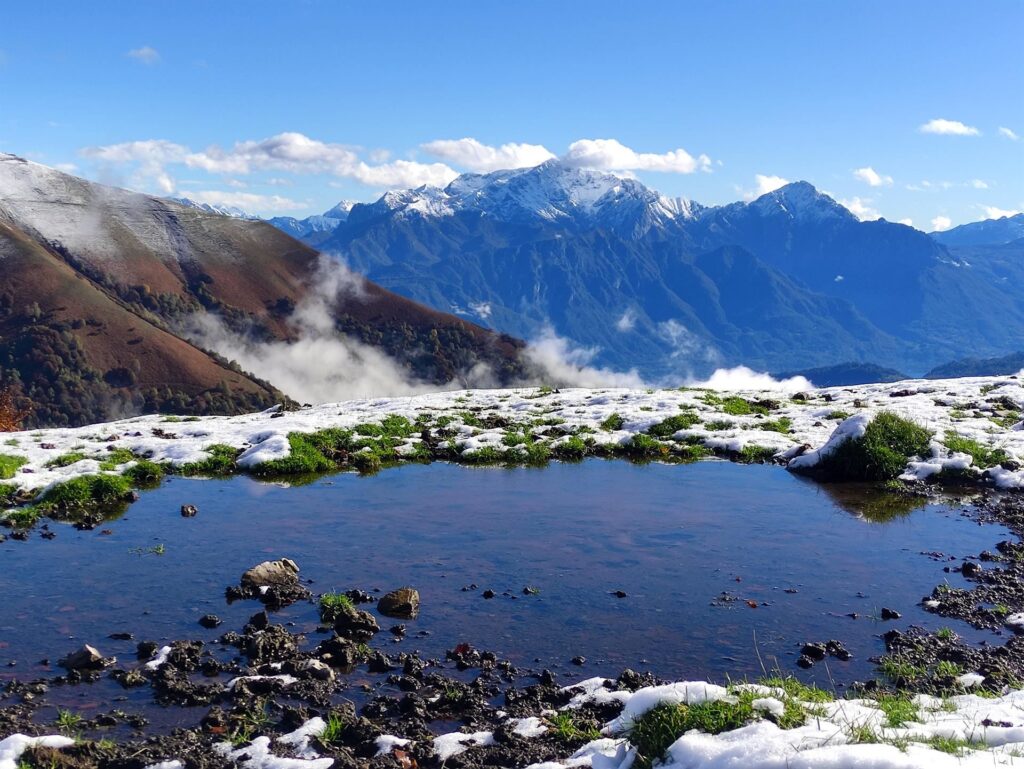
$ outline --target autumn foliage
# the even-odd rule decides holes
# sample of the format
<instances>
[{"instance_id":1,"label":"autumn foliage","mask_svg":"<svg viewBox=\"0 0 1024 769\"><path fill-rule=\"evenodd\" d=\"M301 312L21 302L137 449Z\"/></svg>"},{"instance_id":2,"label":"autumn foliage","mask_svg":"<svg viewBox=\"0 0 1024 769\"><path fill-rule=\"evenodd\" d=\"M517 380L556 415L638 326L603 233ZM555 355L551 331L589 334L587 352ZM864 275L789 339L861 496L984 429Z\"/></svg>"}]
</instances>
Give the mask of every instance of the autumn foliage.
<instances>
[{"instance_id":1,"label":"autumn foliage","mask_svg":"<svg viewBox=\"0 0 1024 769\"><path fill-rule=\"evenodd\" d=\"M29 415L29 409L20 409L16 406L13 393L10 388L5 388L0 391L0 432L12 432L20 430L22 421Z\"/></svg>"}]
</instances>

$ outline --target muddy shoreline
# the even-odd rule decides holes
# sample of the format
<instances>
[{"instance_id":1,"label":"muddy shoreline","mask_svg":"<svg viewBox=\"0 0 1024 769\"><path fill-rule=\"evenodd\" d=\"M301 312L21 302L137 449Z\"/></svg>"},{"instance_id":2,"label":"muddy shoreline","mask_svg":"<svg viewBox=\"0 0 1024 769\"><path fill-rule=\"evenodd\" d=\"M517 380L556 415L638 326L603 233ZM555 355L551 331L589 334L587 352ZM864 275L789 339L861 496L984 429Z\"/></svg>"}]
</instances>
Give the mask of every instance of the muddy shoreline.
<instances>
[{"instance_id":1,"label":"muddy shoreline","mask_svg":"<svg viewBox=\"0 0 1024 769\"><path fill-rule=\"evenodd\" d=\"M583 666L577 676L519 665L453 640L445 658L425 659L415 652L416 631L377 610L381 595L354 590L348 593L345 611L328 619L305 646L296 630L275 620L275 609L294 601L317 600L298 572L297 580L264 585L250 579L225 587L224 600L251 603L253 613L243 627L219 626L220 638L210 643L182 637L164 646L138 638L136 659L112 660L86 655L56 676L9 681L0 697L0 736L66 734L77 738L73 747L31 749L23 755L27 767L139 768L175 760L187 767L273 766L272 754L289 757L320 755L323 767L449 767L520 766L563 759L598 736L600 727L618 715L620 702L584 703L565 718L556 715L577 693L562 688L590 675ZM1006 622L1024 609L1024 502L1019 495L987 492L971 500L968 513L981 525L992 522L1009 529L1016 539L993 542L991 548L945 567L969 580L970 590L939 585L921 601L930 612L1002 634L1005 643L970 644L954 634L897 625L884 636L888 652L879 659L878 678L850 688L854 692L907 691L944 695L965 691L962 674L978 673L970 688L997 694L1024 682L1024 642ZM85 687L103 676L115 680L136 703L141 695L165 709L180 709L189 725L161 735L147 734L147 722L126 703L110 702L86 720L71 712L57 713L47 697L56 688ZM651 672L593 671L610 676L610 689L630 691L659 682ZM330 724L329 737L309 737L304 747L277 741L318 717ZM457 731L466 733L466 750L442 758L434 737ZM388 735L411 741L383 754L379 738ZM205 615L196 621L212 628L220 619ZM253 739L270 737L269 749ZM90 639L101 650L105 639Z\"/></svg>"}]
</instances>

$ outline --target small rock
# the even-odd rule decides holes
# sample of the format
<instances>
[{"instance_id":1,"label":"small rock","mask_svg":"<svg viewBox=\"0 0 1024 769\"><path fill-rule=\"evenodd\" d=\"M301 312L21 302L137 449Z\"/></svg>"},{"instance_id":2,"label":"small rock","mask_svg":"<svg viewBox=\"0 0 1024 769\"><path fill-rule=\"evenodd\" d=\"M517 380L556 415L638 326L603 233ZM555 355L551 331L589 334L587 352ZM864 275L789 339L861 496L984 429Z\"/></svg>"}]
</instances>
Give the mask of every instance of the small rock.
<instances>
[{"instance_id":1,"label":"small rock","mask_svg":"<svg viewBox=\"0 0 1024 769\"><path fill-rule=\"evenodd\" d=\"M805 655L801 655L797 660L796 663L800 668L806 669L811 668L814 664L814 660L809 657Z\"/></svg>"},{"instance_id":2,"label":"small rock","mask_svg":"<svg viewBox=\"0 0 1024 769\"><path fill-rule=\"evenodd\" d=\"M59 661L60 666L72 671L79 670L98 670L113 664L113 658L104 658L102 654L94 647L87 644L77 651L70 654Z\"/></svg>"},{"instance_id":3,"label":"small rock","mask_svg":"<svg viewBox=\"0 0 1024 769\"><path fill-rule=\"evenodd\" d=\"M400 638L405 636L406 632L406 626L403 624L397 624L388 629L392 634Z\"/></svg>"},{"instance_id":4,"label":"small rock","mask_svg":"<svg viewBox=\"0 0 1024 769\"><path fill-rule=\"evenodd\" d=\"M881 620L893 620L900 619L902 615L898 612L887 607L883 607L881 611Z\"/></svg>"},{"instance_id":5,"label":"small rock","mask_svg":"<svg viewBox=\"0 0 1024 769\"><path fill-rule=\"evenodd\" d=\"M378 611L383 615L399 618L410 619L417 616L420 605L420 595L416 589L409 587L403 587L386 594L380 598L377 604Z\"/></svg>"},{"instance_id":6,"label":"small rock","mask_svg":"<svg viewBox=\"0 0 1024 769\"><path fill-rule=\"evenodd\" d=\"M488 589L483 591L482 596L485 599L491 599L495 597L495 593L492 589Z\"/></svg>"},{"instance_id":7,"label":"small rock","mask_svg":"<svg viewBox=\"0 0 1024 769\"><path fill-rule=\"evenodd\" d=\"M801 651L801 655L809 658L815 661L819 661L824 659L826 655L826 646L819 643L807 643L802 646Z\"/></svg>"},{"instance_id":8,"label":"small rock","mask_svg":"<svg viewBox=\"0 0 1024 769\"><path fill-rule=\"evenodd\" d=\"M978 563L971 561L965 561L961 568L961 572L964 577L973 578L980 576L983 571L982 567Z\"/></svg>"},{"instance_id":9,"label":"small rock","mask_svg":"<svg viewBox=\"0 0 1024 769\"><path fill-rule=\"evenodd\" d=\"M522 591L524 595L536 595L540 593L540 589L530 586L525 586Z\"/></svg>"},{"instance_id":10,"label":"small rock","mask_svg":"<svg viewBox=\"0 0 1024 769\"><path fill-rule=\"evenodd\" d=\"M583 655L579 655L572 658L571 662L575 665L580 666L584 665L586 662L586 657L582 656Z\"/></svg>"},{"instance_id":11,"label":"small rock","mask_svg":"<svg viewBox=\"0 0 1024 769\"><path fill-rule=\"evenodd\" d=\"M222 624L222 620L215 614L207 614L200 618L198 622L202 627L210 629L216 628Z\"/></svg>"},{"instance_id":12,"label":"small rock","mask_svg":"<svg viewBox=\"0 0 1024 769\"><path fill-rule=\"evenodd\" d=\"M255 588L272 585L294 585L298 583L299 566L290 558L283 558L278 560L263 562L249 569L242 575L241 584L246 587Z\"/></svg>"},{"instance_id":13,"label":"small rock","mask_svg":"<svg viewBox=\"0 0 1024 769\"><path fill-rule=\"evenodd\" d=\"M182 517L195 517L198 512L198 508L194 505L189 504L185 504L181 506L180 511Z\"/></svg>"},{"instance_id":14,"label":"small rock","mask_svg":"<svg viewBox=\"0 0 1024 769\"><path fill-rule=\"evenodd\" d=\"M626 592L620 589L621 590L616 590L612 592L612 596L613 595L618 598L625 598L629 595Z\"/></svg>"}]
</instances>

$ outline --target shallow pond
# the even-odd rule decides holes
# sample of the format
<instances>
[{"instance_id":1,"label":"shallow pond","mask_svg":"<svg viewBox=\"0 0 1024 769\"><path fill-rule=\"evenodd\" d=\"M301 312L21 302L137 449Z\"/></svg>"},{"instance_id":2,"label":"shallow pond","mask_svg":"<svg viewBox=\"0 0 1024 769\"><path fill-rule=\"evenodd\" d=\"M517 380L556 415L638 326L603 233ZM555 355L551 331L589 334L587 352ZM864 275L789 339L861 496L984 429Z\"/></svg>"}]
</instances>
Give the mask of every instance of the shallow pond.
<instances>
[{"instance_id":1,"label":"shallow pond","mask_svg":"<svg viewBox=\"0 0 1024 769\"><path fill-rule=\"evenodd\" d=\"M829 685L873 676L870 658L884 651L879 635L891 627L951 624L924 612L917 604L942 579L961 585L959 574L943 574L944 558L974 555L1009 535L1001 527L974 523L958 506L932 504L912 509L850 487L836 491L799 479L777 467L708 462L679 466L595 460L536 469L473 469L443 464L404 466L368 478L342 473L291 489L242 477L219 480L172 479L134 503L124 516L90 532L52 523L56 539L0 543L0 666L0 677L36 678L57 670L37 662L57 659L87 641L129 663L136 642L108 640L109 633L132 632L137 640L214 639L261 608L253 601L226 605L223 589L259 560L288 556L297 561L312 590L419 588L423 611L399 645L384 630L371 645L439 657L458 643L468 643L527 667L556 669L564 680L617 673L624 667L647 669L667 679L759 675L762 665L792 673L801 642L840 639L855 658L819 665L801 676ZM53 695L75 700L79 711L127 693L109 681ZM293 621L318 642L315 606L302 602L277 613L277 621ZM212 612L226 620L218 630L202 629L196 619ZM893 623L875 619L884 605L904 616ZM181 518L178 508L185 503L199 506L197 518ZM966 625L954 623L964 637L980 637ZM576 654L587 657L582 669L569 663ZM525 585L540 591L524 596Z\"/></svg>"}]
</instances>

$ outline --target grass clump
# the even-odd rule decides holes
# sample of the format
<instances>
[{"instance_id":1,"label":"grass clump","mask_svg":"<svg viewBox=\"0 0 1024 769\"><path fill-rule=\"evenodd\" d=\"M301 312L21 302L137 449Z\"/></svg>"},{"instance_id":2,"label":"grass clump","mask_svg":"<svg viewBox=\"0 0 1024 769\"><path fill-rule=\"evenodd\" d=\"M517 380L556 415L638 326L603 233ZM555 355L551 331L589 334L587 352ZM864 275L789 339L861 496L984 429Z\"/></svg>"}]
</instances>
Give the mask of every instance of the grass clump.
<instances>
[{"instance_id":1,"label":"grass clump","mask_svg":"<svg viewBox=\"0 0 1024 769\"><path fill-rule=\"evenodd\" d=\"M867 426L863 436L845 441L821 461L815 471L830 480L886 481L894 479L902 473L909 457L927 455L932 433L920 425L889 412L879 412Z\"/></svg>"},{"instance_id":2,"label":"grass clump","mask_svg":"<svg viewBox=\"0 0 1024 769\"><path fill-rule=\"evenodd\" d=\"M670 417L648 429L648 434L661 438L666 438L670 437L680 430L688 429L700 423L700 418L695 412L687 411Z\"/></svg>"},{"instance_id":3,"label":"grass clump","mask_svg":"<svg viewBox=\"0 0 1024 769\"><path fill-rule=\"evenodd\" d=\"M717 734L741 727L755 718L752 703L753 697L748 694L733 701L721 700L692 704L660 705L652 709L636 720L628 735L630 741L637 751L638 765L642 767L651 767L655 761L663 760L667 749L683 734L694 729L709 734Z\"/></svg>"},{"instance_id":4,"label":"grass clump","mask_svg":"<svg viewBox=\"0 0 1024 769\"><path fill-rule=\"evenodd\" d=\"M71 465L88 458L85 453L78 451L73 451L58 456L46 462L45 466L48 468L62 468Z\"/></svg>"},{"instance_id":5,"label":"grass clump","mask_svg":"<svg viewBox=\"0 0 1024 769\"><path fill-rule=\"evenodd\" d=\"M910 722L917 722L920 718L919 710L908 694L883 694L877 700L878 707L886 715L888 727L900 727Z\"/></svg>"},{"instance_id":6,"label":"grass clump","mask_svg":"<svg viewBox=\"0 0 1024 769\"><path fill-rule=\"evenodd\" d=\"M240 451L231 446L223 444L214 444L203 449L210 455L207 459L182 465L180 469L181 474L187 476L214 476L231 474L235 468L235 463Z\"/></svg>"},{"instance_id":7,"label":"grass clump","mask_svg":"<svg viewBox=\"0 0 1024 769\"><path fill-rule=\"evenodd\" d=\"M130 450L122 448L117 448L107 454L97 458L100 463L100 471L113 471L119 466L127 463L133 461L136 457Z\"/></svg>"},{"instance_id":8,"label":"grass clump","mask_svg":"<svg viewBox=\"0 0 1024 769\"><path fill-rule=\"evenodd\" d=\"M599 424L604 431L611 432L621 430L625 423L623 417L617 413L613 413Z\"/></svg>"},{"instance_id":9,"label":"grass clump","mask_svg":"<svg viewBox=\"0 0 1024 769\"><path fill-rule=\"evenodd\" d=\"M969 454L972 458L974 465L983 469L998 465L1010 458L1004 450L998 448L994 449L987 447L972 439L967 438L949 430L946 434L943 442L947 449L953 452Z\"/></svg>"},{"instance_id":10,"label":"grass clump","mask_svg":"<svg viewBox=\"0 0 1024 769\"><path fill-rule=\"evenodd\" d=\"M551 449L552 455L561 460L566 461L578 461L583 459L587 454L589 450L589 446L583 439L575 434Z\"/></svg>"},{"instance_id":11,"label":"grass clump","mask_svg":"<svg viewBox=\"0 0 1024 769\"><path fill-rule=\"evenodd\" d=\"M933 735L924 742L930 747L941 752L956 756L963 756L965 751L986 746L982 743L975 743L962 739L952 737Z\"/></svg>"},{"instance_id":12,"label":"grass clump","mask_svg":"<svg viewBox=\"0 0 1024 769\"><path fill-rule=\"evenodd\" d=\"M319 613L321 621L327 623L332 623L341 617L352 613L355 609L355 604L347 594L340 592L331 592L321 595L319 602Z\"/></svg>"},{"instance_id":13,"label":"grass clump","mask_svg":"<svg viewBox=\"0 0 1024 769\"><path fill-rule=\"evenodd\" d=\"M835 699L833 695L827 691L812 685L805 684L793 676L777 674L763 678L759 681L763 686L781 689L787 697L809 703L823 703L830 702Z\"/></svg>"},{"instance_id":14,"label":"grass clump","mask_svg":"<svg viewBox=\"0 0 1024 769\"><path fill-rule=\"evenodd\" d=\"M21 456L0 454L0 480L7 480L13 478L19 468L28 462L27 458Z\"/></svg>"},{"instance_id":15,"label":"grass clump","mask_svg":"<svg viewBox=\"0 0 1024 769\"><path fill-rule=\"evenodd\" d=\"M71 479L50 488L40 500L40 506L45 512L66 515L89 511L94 508L112 508L127 501L133 489L128 477L112 475L87 475Z\"/></svg>"},{"instance_id":16,"label":"grass clump","mask_svg":"<svg viewBox=\"0 0 1024 769\"><path fill-rule=\"evenodd\" d=\"M783 434L788 434L792 426L792 422L790 418L786 417L782 417L775 420L766 420L757 424L757 428L764 431L771 431Z\"/></svg>"},{"instance_id":17,"label":"grass clump","mask_svg":"<svg viewBox=\"0 0 1024 769\"><path fill-rule=\"evenodd\" d=\"M704 427L709 431L715 432L732 429L736 424L727 420L713 420L705 423Z\"/></svg>"},{"instance_id":18,"label":"grass clump","mask_svg":"<svg viewBox=\"0 0 1024 769\"><path fill-rule=\"evenodd\" d=\"M122 475L126 478L136 487L141 488L152 488L159 484L165 474L164 467L154 462L144 459L138 459L135 464L125 470Z\"/></svg>"},{"instance_id":19,"label":"grass clump","mask_svg":"<svg viewBox=\"0 0 1024 769\"><path fill-rule=\"evenodd\" d=\"M775 448L753 444L746 444L738 453L738 458L741 462L750 464L755 463L770 463L773 459L777 451Z\"/></svg>"},{"instance_id":20,"label":"grass clump","mask_svg":"<svg viewBox=\"0 0 1024 769\"><path fill-rule=\"evenodd\" d=\"M344 733L347 726L347 722L339 712L335 711L330 712L325 720L325 728L317 738L325 745L331 745L343 743Z\"/></svg>"},{"instance_id":21,"label":"grass clump","mask_svg":"<svg viewBox=\"0 0 1024 769\"><path fill-rule=\"evenodd\" d=\"M581 718L577 714L567 711L559 711L547 718L550 728L558 738L567 743L586 743L600 738L600 731L592 721Z\"/></svg>"},{"instance_id":22,"label":"grass clump","mask_svg":"<svg viewBox=\"0 0 1024 769\"><path fill-rule=\"evenodd\" d=\"M642 433L638 433L632 437L628 444L622 447L622 451L628 456L635 459L647 459L652 458L667 457L670 452L670 447L650 435Z\"/></svg>"},{"instance_id":23,"label":"grass clump","mask_svg":"<svg viewBox=\"0 0 1024 769\"><path fill-rule=\"evenodd\" d=\"M825 415L825 419L843 421L853 415L849 412L841 410L834 410Z\"/></svg>"}]
</instances>

